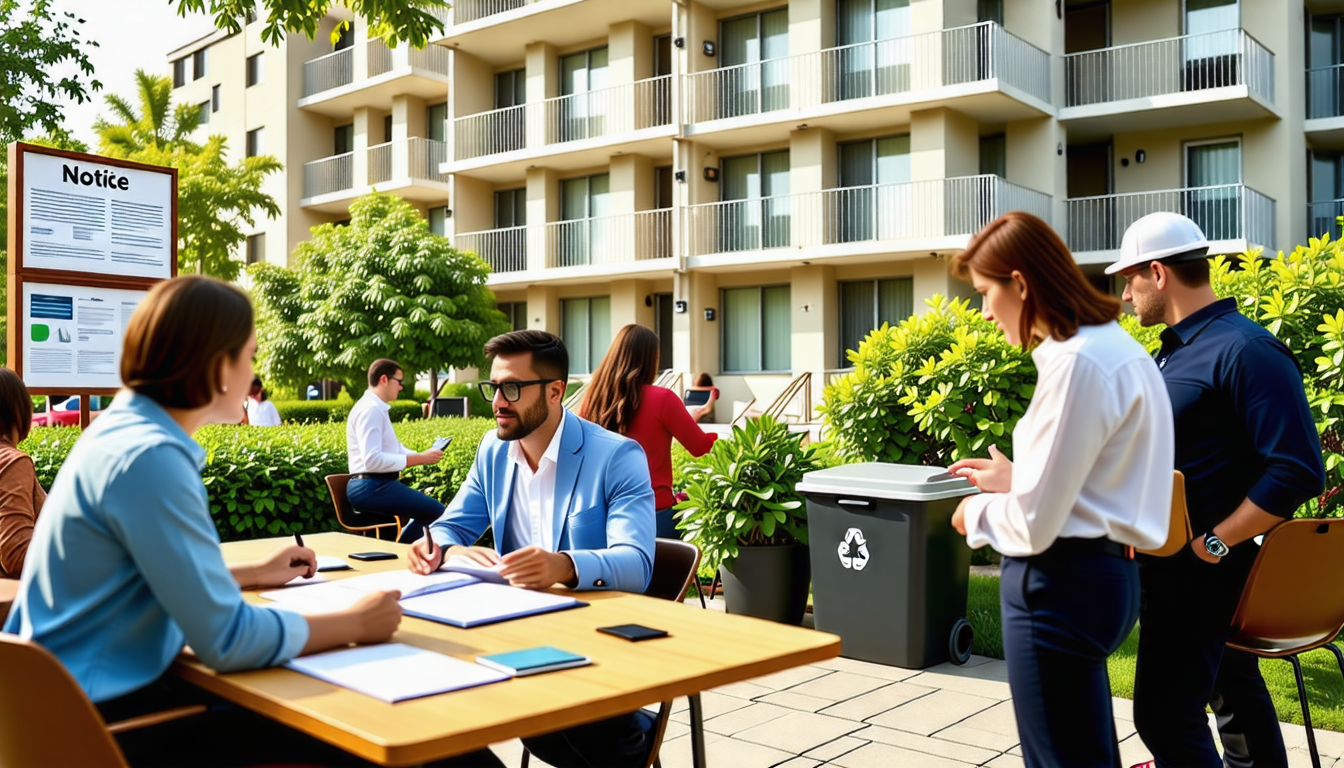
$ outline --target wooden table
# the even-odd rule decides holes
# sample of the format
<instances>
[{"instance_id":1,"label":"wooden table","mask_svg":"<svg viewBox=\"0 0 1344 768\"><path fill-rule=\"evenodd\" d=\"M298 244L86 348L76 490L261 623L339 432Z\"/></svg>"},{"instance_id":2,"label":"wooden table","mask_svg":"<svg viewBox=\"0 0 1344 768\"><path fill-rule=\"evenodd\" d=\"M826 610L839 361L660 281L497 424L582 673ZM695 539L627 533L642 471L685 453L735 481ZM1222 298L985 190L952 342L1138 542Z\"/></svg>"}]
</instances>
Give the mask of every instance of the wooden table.
<instances>
[{"instance_id":1,"label":"wooden table","mask_svg":"<svg viewBox=\"0 0 1344 768\"><path fill-rule=\"evenodd\" d=\"M391 704L292 671L279 668L227 674L214 672L189 655L182 655L172 669L176 675L217 695L377 763L401 767L474 751L507 739L537 735L617 715L680 696L691 696L692 756L697 766L704 766L703 724L698 694L703 690L838 656L841 640L833 635L620 592L577 593L589 606L464 630L406 616L393 640L468 660L478 655L549 645L591 657L594 665ZM305 543L319 554L340 556L362 551L404 552L406 546L337 532L305 536ZM672 637L636 643L596 632L597 627L633 622L670 631ZM280 539L224 544L226 561L254 560L278 546ZM374 562L349 561L356 570L324 573L330 579L408 567L404 554L399 559ZM248 602L265 603L255 592L248 592Z\"/></svg>"}]
</instances>

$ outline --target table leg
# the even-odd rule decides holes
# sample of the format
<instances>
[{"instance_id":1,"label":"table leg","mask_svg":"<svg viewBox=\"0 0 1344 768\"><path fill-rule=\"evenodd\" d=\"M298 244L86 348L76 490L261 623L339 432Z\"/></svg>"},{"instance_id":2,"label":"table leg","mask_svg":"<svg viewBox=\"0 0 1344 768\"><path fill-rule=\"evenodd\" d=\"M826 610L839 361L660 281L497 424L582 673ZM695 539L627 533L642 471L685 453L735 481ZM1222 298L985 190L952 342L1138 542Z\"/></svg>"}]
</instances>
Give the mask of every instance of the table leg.
<instances>
[{"instance_id":1,"label":"table leg","mask_svg":"<svg viewBox=\"0 0 1344 768\"><path fill-rule=\"evenodd\" d=\"M704 725L703 710L699 693L688 696L690 725L691 733L692 765L696 768L707 768L705 752Z\"/></svg>"}]
</instances>

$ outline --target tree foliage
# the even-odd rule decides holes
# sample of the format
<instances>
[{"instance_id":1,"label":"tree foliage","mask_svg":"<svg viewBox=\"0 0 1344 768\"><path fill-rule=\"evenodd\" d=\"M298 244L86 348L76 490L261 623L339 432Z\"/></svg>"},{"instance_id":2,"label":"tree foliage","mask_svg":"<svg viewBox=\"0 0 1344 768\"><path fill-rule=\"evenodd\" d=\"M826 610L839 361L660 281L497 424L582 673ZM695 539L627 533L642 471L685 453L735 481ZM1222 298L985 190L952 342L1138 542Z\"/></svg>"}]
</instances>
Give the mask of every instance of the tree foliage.
<instances>
[{"instance_id":1,"label":"tree foliage","mask_svg":"<svg viewBox=\"0 0 1344 768\"><path fill-rule=\"evenodd\" d=\"M14 0L0 0L0 142L6 145L34 132L64 137L62 104L82 103L91 99L91 91L101 89L101 84L93 77L93 67L86 56L86 47L97 47L96 41L83 39L79 28L84 22L73 14L52 12L52 0L32 0L31 5ZM55 74L72 64L76 73L63 76Z\"/></svg>"},{"instance_id":2,"label":"tree foliage","mask_svg":"<svg viewBox=\"0 0 1344 768\"><path fill-rule=\"evenodd\" d=\"M265 24L261 34L262 41L277 46L288 33L301 33L314 40L320 24L333 7L345 6L368 25L370 36L380 37L391 43L408 42L412 47L423 48L435 32L443 32L443 24L431 11L448 9L449 3L445 0L307 0L262 0L260 7ZM192 13L210 13L213 17L216 28L236 33L242 28L248 13L257 8L257 0L168 0L182 16Z\"/></svg>"},{"instance_id":3,"label":"tree foliage","mask_svg":"<svg viewBox=\"0 0 1344 768\"><path fill-rule=\"evenodd\" d=\"M258 366L268 381L280 386L297 386L315 377L344 381L352 393L364 390L367 365L383 356L399 361L407 373L441 368L475 366L484 363L482 348L488 339L511 328L485 284L488 267L479 257L454 250L447 239L433 234L415 208L398 197L375 192L351 204L349 225L326 224L313 228L311 237L295 249L293 270L267 263L249 266L257 308Z\"/></svg>"},{"instance_id":4,"label":"tree foliage","mask_svg":"<svg viewBox=\"0 0 1344 768\"><path fill-rule=\"evenodd\" d=\"M255 226L257 216L277 217L281 212L278 203L261 189L267 175L282 170L282 165L271 155L249 157L231 165L226 157L227 145L224 136L212 135L201 145L188 138L201 119L199 105L172 105L172 79L136 70L137 91L133 100L112 93L105 98L113 119L99 118L94 127L99 137L99 151L106 156L178 169L178 253L180 273L206 273L229 281L237 278L242 264L232 256L246 239L245 229Z\"/></svg>"}]
</instances>

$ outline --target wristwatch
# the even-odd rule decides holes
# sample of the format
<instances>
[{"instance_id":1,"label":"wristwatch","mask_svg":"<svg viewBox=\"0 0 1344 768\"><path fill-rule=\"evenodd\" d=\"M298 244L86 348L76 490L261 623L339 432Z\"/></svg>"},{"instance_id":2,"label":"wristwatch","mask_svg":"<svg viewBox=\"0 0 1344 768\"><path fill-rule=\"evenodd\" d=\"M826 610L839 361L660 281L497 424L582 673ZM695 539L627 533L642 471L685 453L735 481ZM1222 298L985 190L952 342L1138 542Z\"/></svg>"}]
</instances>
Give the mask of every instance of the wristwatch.
<instances>
[{"instance_id":1,"label":"wristwatch","mask_svg":"<svg viewBox=\"0 0 1344 768\"><path fill-rule=\"evenodd\" d=\"M1203 540L1206 551L1211 555L1218 558L1222 558L1228 554L1231 549L1216 535L1211 531L1206 533Z\"/></svg>"}]
</instances>

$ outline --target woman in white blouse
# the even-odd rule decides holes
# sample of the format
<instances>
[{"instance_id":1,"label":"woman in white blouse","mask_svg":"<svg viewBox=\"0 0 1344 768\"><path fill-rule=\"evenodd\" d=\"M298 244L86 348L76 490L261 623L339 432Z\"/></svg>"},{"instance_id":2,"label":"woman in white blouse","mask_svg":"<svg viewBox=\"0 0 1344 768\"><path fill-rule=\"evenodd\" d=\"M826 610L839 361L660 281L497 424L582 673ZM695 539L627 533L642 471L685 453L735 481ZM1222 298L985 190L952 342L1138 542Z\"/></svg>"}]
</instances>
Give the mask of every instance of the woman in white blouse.
<instances>
[{"instance_id":1,"label":"woman in white blouse","mask_svg":"<svg viewBox=\"0 0 1344 768\"><path fill-rule=\"evenodd\" d=\"M1117 324L1121 301L1093 288L1051 226L1029 214L1014 211L988 224L953 262L954 275L971 282L983 299L983 314L1001 328L1009 341L1031 350L1039 375L1032 402L1012 433L1015 463L991 446L989 459L963 459L949 468L983 491L962 501L951 522L973 548L989 544L1004 555L1001 583L1004 649L1025 762L1029 766L1119 766L1106 661L1135 625L1139 604L1139 579L1131 548L1152 548L1165 541L1172 485L1173 451L1172 410L1158 369L1144 349Z\"/></svg>"},{"instance_id":2,"label":"woman in white blouse","mask_svg":"<svg viewBox=\"0 0 1344 768\"><path fill-rule=\"evenodd\" d=\"M251 384L245 404L248 424L255 426L280 426L281 418L275 405L267 399L267 394L259 377L254 377Z\"/></svg>"}]
</instances>

